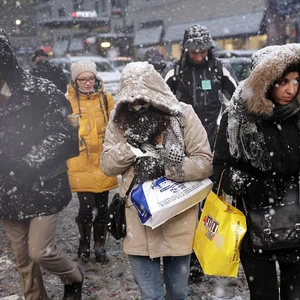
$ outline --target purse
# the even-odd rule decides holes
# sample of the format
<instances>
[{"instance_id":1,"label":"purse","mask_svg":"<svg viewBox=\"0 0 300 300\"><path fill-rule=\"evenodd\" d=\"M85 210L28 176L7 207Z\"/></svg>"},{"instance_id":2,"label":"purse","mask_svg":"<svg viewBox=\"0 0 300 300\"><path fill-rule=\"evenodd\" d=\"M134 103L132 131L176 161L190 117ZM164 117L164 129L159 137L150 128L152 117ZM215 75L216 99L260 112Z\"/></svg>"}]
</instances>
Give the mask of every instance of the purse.
<instances>
[{"instance_id":1,"label":"purse","mask_svg":"<svg viewBox=\"0 0 300 300\"><path fill-rule=\"evenodd\" d=\"M243 201L244 207L248 225L248 231L253 249L258 251L263 250L276 250L296 247L300 247L300 208L299 203L291 203L289 204L269 206L251 210L247 210L244 200Z\"/></svg>"},{"instance_id":2,"label":"purse","mask_svg":"<svg viewBox=\"0 0 300 300\"><path fill-rule=\"evenodd\" d=\"M117 240L124 238L126 235L126 217L125 215L126 201L136 181L136 177L135 175L126 193L124 198L122 198L117 192L114 196L108 208L107 221L107 231L110 232L113 237Z\"/></svg>"}]
</instances>

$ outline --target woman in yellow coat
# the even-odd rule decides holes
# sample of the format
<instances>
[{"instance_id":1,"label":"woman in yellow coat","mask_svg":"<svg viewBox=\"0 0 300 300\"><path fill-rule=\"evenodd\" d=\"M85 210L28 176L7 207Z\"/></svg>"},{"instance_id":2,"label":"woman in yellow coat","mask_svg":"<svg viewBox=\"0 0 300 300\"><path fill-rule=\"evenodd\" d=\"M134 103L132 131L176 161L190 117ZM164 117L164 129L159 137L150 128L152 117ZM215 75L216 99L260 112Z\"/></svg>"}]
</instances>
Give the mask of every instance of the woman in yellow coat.
<instances>
[{"instance_id":1,"label":"woman in yellow coat","mask_svg":"<svg viewBox=\"0 0 300 300\"><path fill-rule=\"evenodd\" d=\"M107 263L109 260L107 256L105 247L106 237L106 219L108 204L108 196L109 190L117 188L117 177L109 177L104 174L100 167L100 158L102 151L102 143L110 112L114 105L114 99L109 93L105 94L102 80L97 77L96 65L90 61L83 60L71 65L71 80L68 90L68 98L72 105L74 117L78 118L79 130L80 153L78 157L74 157L68 161L69 172L69 176L72 192L77 192L79 201L79 213L76 220L80 234L80 240L78 252L78 256L83 260L87 260L90 255L90 239L92 227L94 228L94 246L96 262Z\"/></svg>"}]
</instances>

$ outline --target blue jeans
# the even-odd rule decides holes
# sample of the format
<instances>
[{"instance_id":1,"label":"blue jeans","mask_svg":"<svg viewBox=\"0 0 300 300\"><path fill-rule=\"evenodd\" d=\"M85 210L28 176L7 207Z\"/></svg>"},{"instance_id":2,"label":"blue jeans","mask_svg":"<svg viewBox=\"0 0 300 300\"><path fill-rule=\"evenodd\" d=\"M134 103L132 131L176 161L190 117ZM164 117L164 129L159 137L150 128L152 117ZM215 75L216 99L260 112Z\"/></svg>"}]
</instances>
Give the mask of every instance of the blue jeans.
<instances>
[{"instance_id":1,"label":"blue jeans","mask_svg":"<svg viewBox=\"0 0 300 300\"><path fill-rule=\"evenodd\" d=\"M140 289L142 300L186 300L188 293L188 280L190 272L190 259L191 255L172 257L163 257L163 275L161 269L160 258L151 259L149 256L141 256L129 255L129 260L134 277L134 278ZM164 297L164 285L165 284L166 294Z\"/></svg>"}]
</instances>

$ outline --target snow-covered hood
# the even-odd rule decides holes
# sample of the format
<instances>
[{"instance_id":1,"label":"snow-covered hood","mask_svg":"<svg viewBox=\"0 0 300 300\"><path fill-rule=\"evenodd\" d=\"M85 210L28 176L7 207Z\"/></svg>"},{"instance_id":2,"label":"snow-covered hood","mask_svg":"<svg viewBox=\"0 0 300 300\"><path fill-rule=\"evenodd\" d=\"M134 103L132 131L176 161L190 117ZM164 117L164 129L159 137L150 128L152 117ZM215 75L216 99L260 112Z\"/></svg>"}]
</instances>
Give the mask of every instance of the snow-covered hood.
<instances>
[{"instance_id":1,"label":"snow-covered hood","mask_svg":"<svg viewBox=\"0 0 300 300\"><path fill-rule=\"evenodd\" d=\"M118 111L121 107L123 103L131 103L138 99L142 99L146 102L151 104L154 107L162 111L175 115L179 113L181 109L180 103L170 89L158 72L154 68L152 65L147 62L133 62L126 65L121 75L117 97L118 100L115 106L115 110Z\"/></svg>"},{"instance_id":2,"label":"snow-covered hood","mask_svg":"<svg viewBox=\"0 0 300 300\"><path fill-rule=\"evenodd\" d=\"M11 47L8 36L4 30L0 28L0 71L2 75L10 90L10 91L14 91L21 90L27 93L33 93L39 90L46 90L49 86L49 81L41 78L33 77L30 73L25 71L19 64L15 55ZM55 87L52 83L52 91Z\"/></svg>"},{"instance_id":3,"label":"snow-covered hood","mask_svg":"<svg viewBox=\"0 0 300 300\"><path fill-rule=\"evenodd\" d=\"M281 78L283 73L289 65L298 64L300 70L300 44L288 44L280 46L269 46L255 52L252 56L252 70L248 78L243 82L240 85L237 89L233 97L233 104L241 98L245 101L246 109L251 113L263 116L268 116L273 114L273 102L265 97L269 88L277 80ZM298 103L300 103L300 94L298 94L297 99Z\"/></svg>"}]
</instances>

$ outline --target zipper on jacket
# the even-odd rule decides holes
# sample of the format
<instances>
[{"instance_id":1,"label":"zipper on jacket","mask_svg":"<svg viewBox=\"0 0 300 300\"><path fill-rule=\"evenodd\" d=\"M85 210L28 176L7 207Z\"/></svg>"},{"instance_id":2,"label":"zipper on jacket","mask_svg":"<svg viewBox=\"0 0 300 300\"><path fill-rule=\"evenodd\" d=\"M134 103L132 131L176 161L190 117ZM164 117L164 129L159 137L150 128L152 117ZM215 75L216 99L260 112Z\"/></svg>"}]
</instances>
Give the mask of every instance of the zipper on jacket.
<instances>
[{"instance_id":1,"label":"zipper on jacket","mask_svg":"<svg viewBox=\"0 0 300 300\"><path fill-rule=\"evenodd\" d=\"M207 92L206 91L202 91L204 94L204 104L206 107L207 103ZM204 80L207 80L206 71L205 69L204 72ZM202 90L202 85L201 88Z\"/></svg>"},{"instance_id":2,"label":"zipper on jacket","mask_svg":"<svg viewBox=\"0 0 300 300\"><path fill-rule=\"evenodd\" d=\"M194 107L198 106L197 105L196 92L196 84L195 71L196 70L192 69L193 85L193 99Z\"/></svg>"}]
</instances>

